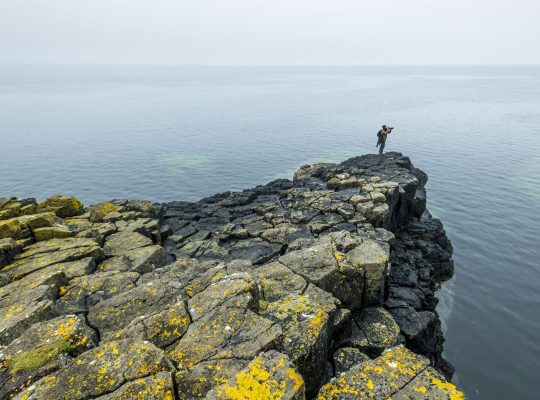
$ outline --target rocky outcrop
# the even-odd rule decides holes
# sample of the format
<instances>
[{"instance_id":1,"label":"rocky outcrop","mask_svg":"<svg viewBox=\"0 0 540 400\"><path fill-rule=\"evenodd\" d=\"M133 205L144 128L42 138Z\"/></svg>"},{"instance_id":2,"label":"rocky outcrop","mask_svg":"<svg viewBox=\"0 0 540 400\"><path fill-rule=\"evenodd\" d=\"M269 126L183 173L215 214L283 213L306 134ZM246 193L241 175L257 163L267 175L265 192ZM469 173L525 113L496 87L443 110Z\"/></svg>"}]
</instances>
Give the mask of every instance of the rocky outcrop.
<instances>
[{"instance_id":1,"label":"rocky outcrop","mask_svg":"<svg viewBox=\"0 0 540 400\"><path fill-rule=\"evenodd\" d=\"M204 397L211 399L398 398L440 399L464 397L448 380L452 368L442 357L442 335L435 307L437 283L452 274L451 247L440 222L427 213L425 191L426 175L413 167L409 159L395 152L382 157L366 155L337 164L319 164L301 167L292 180L279 180L246 191L221 193L193 203L179 201L161 205L142 201L108 201L86 208L73 196L54 196L38 204L34 199L0 198L0 398L50 399L194 399Z\"/></svg>"}]
</instances>

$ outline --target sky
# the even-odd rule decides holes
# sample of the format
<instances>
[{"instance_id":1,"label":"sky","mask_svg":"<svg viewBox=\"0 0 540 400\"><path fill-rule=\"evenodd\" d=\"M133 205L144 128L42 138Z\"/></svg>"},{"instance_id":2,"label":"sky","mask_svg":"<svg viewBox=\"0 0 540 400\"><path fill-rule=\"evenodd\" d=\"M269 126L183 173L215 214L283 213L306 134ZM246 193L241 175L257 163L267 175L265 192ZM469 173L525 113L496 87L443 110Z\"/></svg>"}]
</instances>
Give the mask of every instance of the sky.
<instances>
[{"instance_id":1,"label":"sky","mask_svg":"<svg viewBox=\"0 0 540 400\"><path fill-rule=\"evenodd\" d=\"M540 1L536 0L0 0L0 63L31 64L171 64L205 65L345 65L540 64Z\"/></svg>"}]
</instances>

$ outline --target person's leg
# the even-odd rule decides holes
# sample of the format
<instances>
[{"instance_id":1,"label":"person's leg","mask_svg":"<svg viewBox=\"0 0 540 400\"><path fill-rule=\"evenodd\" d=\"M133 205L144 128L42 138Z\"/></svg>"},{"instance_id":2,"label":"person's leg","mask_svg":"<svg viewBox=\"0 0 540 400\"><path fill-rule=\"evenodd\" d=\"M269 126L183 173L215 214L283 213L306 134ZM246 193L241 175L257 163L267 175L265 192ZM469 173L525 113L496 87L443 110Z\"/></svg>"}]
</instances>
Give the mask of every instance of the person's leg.
<instances>
[{"instance_id":1,"label":"person's leg","mask_svg":"<svg viewBox=\"0 0 540 400\"><path fill-rule=\"evenodd\" d=\"M382 154L383 152L383 150L385 146L385 141L383 140L382 139L380 145L379 150L379 154Z\"/></svg>"}]
</instances>

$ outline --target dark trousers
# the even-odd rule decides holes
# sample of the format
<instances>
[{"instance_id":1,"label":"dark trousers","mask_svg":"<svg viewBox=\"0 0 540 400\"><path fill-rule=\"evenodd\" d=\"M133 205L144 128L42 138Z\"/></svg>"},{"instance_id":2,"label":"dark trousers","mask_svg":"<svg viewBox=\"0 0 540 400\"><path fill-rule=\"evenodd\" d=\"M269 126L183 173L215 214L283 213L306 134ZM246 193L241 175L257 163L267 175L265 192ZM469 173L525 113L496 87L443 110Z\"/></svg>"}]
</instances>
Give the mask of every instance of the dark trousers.
<instances>
[{"instance_id":1,"label":"dark trousers","mask_svg":"<svg viewBox=\"0 0 540 400\"><path fill-rule=\"evenodd\" d=\"M382 154L383 152L383 150L385 146L385 140L381 139L379 139L379 154Z\"/></svg>"}]
</instances>

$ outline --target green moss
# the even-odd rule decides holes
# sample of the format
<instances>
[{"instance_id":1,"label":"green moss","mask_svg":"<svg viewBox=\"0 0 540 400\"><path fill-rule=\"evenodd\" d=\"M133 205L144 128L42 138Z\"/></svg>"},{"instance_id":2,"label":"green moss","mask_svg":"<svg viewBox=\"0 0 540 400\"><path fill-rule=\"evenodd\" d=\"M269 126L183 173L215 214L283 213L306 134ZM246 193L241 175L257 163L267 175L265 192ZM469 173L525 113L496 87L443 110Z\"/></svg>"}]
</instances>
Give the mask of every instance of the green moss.
<instances>
[{"instance_id":1,"label":"green moss","mask_svg":"<svg viewBox=\"0 0 540 400\"><path fill-rule=\"evenodd\" d=\"M73 349L72 345L64 340L61 339L51 344L44 345L36 348L16 355L8 359L8 366L12 374L15 374L21 371L33 371L38 369L45 365L50 361L57 357L62 352L67 352Z\"/></svg>"}]
</instances>

